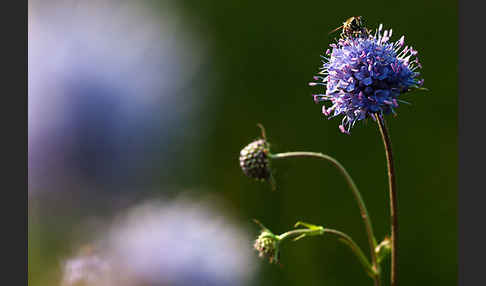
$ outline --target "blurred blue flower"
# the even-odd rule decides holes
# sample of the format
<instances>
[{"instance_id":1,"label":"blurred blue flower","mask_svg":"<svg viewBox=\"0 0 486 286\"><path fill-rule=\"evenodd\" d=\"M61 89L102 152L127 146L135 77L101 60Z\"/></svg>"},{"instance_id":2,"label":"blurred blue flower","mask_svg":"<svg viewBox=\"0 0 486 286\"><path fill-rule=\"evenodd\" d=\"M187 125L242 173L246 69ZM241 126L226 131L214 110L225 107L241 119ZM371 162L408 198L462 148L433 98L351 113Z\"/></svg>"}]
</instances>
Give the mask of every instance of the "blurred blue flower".
<instances>
[{"instance_id":1,"label":"blurred blue flower","mask_svg":"<svg viewBox=\"0 0 486 286\"><path fill-rule=\"evenodd\" d=\"M367 118L374 114L394 114L399 102L405 102L399 99L400 95L404 93L423 86L423 79L418 79L419 73L414 70L421 67L417 56L417 51L408 46L404 47L404 35L396 42L389 42L393 30L385 30L382 34L382 24L374 34L367 37L352 37L342 38L330 45L331 50L327 50L318 76L313 77L315 81L308 84L312 86L321 85L326 86L326 94L313 94L315 102L329 101L333 104L329 107L323 106L323 113L330 118L340 115L344 116L339 127L342 132L347 134L357 121Z\"/></svg>"},{"instance_id":2,"label":"blurred blue flower","mask_svg":"<svg viewBox=\"0 0 486 286\"><path fill-rule=\"evenodd\" d=\"M238 286L251 284L258 267L257 259L253 256L249 234L215 203L215 196L208 200L195 200L183 197L170 201L151 200L135 206L117 217L114 222L99 229L94 242L83 248L77 254L64 261L62 271L62 286L73 286L83 283L93 286L124 286L147 285L159 286L168 285L181 286L196 285L219 286Z\"/></svg>"},{"instance_id":3,"label":"blurred blue flower","mask_svg":"<svg viewBox=\"0 0 486 286\"><path fill-rule=\"evenodd\" d=\"M183 142L192 142L198 134L193 120L200 102L196 99L187 100L189 94L201 99L204 95L204 85L194 83L199 74L204 57L204 49L186 26L180 22L171 0L163 1L159 5L166 5L165 9L153 9L151 1L76 1L34 0L29 2L28 57L29 192L60 191L72 193L92 189L94 193L114 191L118 194L120 190L149 185L163 175L159 168L163 166L167 176L176 166L163 163L180 157L183 150Z\"/></svg>"}]
</instances>

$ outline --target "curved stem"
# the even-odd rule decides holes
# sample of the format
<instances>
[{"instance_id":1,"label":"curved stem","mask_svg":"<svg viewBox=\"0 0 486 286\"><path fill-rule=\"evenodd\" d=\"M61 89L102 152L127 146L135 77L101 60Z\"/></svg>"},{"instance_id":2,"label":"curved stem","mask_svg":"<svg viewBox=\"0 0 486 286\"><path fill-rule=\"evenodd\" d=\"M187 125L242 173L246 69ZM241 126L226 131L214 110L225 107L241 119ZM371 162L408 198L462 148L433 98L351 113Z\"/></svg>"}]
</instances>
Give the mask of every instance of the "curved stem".
<instances>
[{"instance_id":1,"label":"curved stem","mask_svg":"<svg viewBox=\"0 0 486 286\"><path fill-rule=\"evenodd\" d=\"M296 229L284 233L278 236L279 239L283 240L292 236L297 236L297 237L304 234L309 235L320 235L324 233L323 229L318 230L308 229Z\"/></svg>"},{"instance_id":2,"label":"curved stem","mask_svg":"<svg viewBox=\"0 0 486 286\"><path fill-rule=\"evenodd\" d=\"M313 236L318 235L331 234L337 236L339 240L348 246L353 252L364 267L369 275L372 277L376 277L378 275L374 268L370 263L359 246L358 246L350 236L344 233L337 230L325 228L321 228L319 229L300 229L292 230L278 236L282 240L294 236L298 237L302 235L309 235Z\"/></svg>"},{"instance_id":3,"label":"curved stem","mask_svg":"<svg viewBox=\"0 0 486 286\"><path fill-rule=\"evenodd\" d=\"M397 275L398 269L397 264L398 254L398 233L399 229L398 218L398 207L397 196L396 183L392 149L391 145L391 141L385 121L383 117L379 115L375 115L375 118L378 123L379 130L384 144L387 162L390 203L391 227L391 286L397 286Z\"/></svg>"},{"instance_id":4,"label":"curved stem","mask_svg":"<svg viewBox=\"0 0 486 286\"><path fill-rule=\"evenodd\" d=\"M324 233L329 233L338 236L339 240L349 246L354 253L355 253L358 258L365 267L368 267L368 272L375 281L375 285L380 285L379 284L379 277L380 275L377 269L371 265L368 261L368 260L362 251L356 243L346 234L336 230L330 229L324 229ZM378 284L377 283L378 280Z\"/></svg>"},{"instance_id":5,"label":"curved stem","mask_svg":"<svg viewBox=\"0 0 486 286\"><path fill-rule=\"evenodd\" d=\"M374 235L371 221L369 217L367 209L363 199L357 187L352 178L343 166L335 159L327 155L321 153L311 152L285 152L287 153L269 154L269 158L275 159L295 157L310 157L322 159L326 160L332 163L342 174L345 178L358 204L363 221L366 229L370 251L370 254L374 271L376 274L374 278L375 286L380 286L380 272L379 265L377 261L377 256L375 250L377 243Z\"/></svg>"}]
</instances>

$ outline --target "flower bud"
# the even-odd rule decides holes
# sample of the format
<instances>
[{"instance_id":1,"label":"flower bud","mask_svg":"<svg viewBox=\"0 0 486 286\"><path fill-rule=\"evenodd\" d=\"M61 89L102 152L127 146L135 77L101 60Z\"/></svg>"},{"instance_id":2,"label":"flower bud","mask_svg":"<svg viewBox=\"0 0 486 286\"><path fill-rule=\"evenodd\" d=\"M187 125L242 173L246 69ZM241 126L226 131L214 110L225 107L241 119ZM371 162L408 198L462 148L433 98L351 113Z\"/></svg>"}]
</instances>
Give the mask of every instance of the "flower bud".
<instances>
[{"instance_id":1,"label":"flower bud","mask_svg":"<svg viewBox=\"0 0 486 286\"><path fill-rule=\"evenodd\" d=\"M268 258L271 263L278 263L279 253L279 247L280 239L275 235L266 229L261 232L261 233L256 240L254 244L254 248L259 252L260 257Z\"/></svg>"},{"instance_id":2,"label":"flower bud","mask_svg":"<svg viewBox=\"0 0 486 286\"><path fill-rule=\"evenodd\" d=\"M271 178L270 161L267 155L269 151L269 146L268 142L264 139L261 139L254 141L245 147L241 150L239 159L241 168L246 176L259 180L266 181Z\"/></svg>"},{"instance_id":3,"label":"flower bud","mask_svg":"<svg viewBox=\"0 0 486 286\"><path fill-rule=\"evenodd\" d=\"M375 251L377 255L378 263L379 263L391 253L391 241L389 237L385 237L385 238L375 249Z\"/></svg>"}]
</instances>

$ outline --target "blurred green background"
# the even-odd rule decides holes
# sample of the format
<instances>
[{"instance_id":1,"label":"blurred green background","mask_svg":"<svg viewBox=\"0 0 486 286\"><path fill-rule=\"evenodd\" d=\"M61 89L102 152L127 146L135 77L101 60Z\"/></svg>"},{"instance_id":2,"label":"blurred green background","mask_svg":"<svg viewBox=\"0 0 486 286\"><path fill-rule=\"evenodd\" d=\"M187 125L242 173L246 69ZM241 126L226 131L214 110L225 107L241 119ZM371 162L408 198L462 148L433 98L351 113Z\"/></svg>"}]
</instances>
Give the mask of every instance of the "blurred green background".
<instances>
[{"instance_id":1,"label":"blurred green background","mask_svg":"<svg viewBox=\"0 0 486 286\"><path fill-rule=\"evenodd\" d=\"M457 285L457 75L457 1L238 1L210 0L205 1L177 1L174 5L181 18L208 50L204 68L195 80L206 83L209 94L191 120L198 123L195 139L184 141L177 151L177 158L173 163L153 164L153 172L161 175L154 179L154 185L174 185L180 188L203 190L220 196L231 212L256 237L260 229L250 221L255 217L275 232L281 233L290 229L296 221L301 220L338 229L349 233L368 255L366 237L357 206L342 176L328 163L310 159L292 159L277 161L273 164L278 190L273 193L268 185L255 182L244 176L239 168L238 157L240 149L260 135L256 123L265 125L273 153L289 151L312 151L326 153L336 158L347 168L360 189L365 200L379 241L389 233L389 210L384 150L376 125L373 121L358 123L348 137L338 131L339 118L327 120L310 95L317 90L307 85L320 66L320 57L334 37L327 34L350 16L363 15L368 28L375 28L382 22L385 28L393 28L393 41L404 34L406 43L416 48L423 66L421 72L430 91L418 93L407 98L413 105L401 105L396 118L388 117L396 163L400 221L400 285ZM331 238L321 237L285 244L281 256L282 267L260 261L262 269L254 285L371 285L371 281L345 246ZM69 248L70 226L86 213L103 217L108 212L105 201L64 195L71 204L57 205L60 194L37 200L29 199L29 285L46 285L58 274L59 259ZM164 6L155 0L147 3L163 15ZM155 188L139 197L159 192ZM385 267L384 277L387 282L389 268ZM191 101L191 93L184 95L184 100ZM57 206L53 210L40 205Z\"/></svg>"}]
</instances>

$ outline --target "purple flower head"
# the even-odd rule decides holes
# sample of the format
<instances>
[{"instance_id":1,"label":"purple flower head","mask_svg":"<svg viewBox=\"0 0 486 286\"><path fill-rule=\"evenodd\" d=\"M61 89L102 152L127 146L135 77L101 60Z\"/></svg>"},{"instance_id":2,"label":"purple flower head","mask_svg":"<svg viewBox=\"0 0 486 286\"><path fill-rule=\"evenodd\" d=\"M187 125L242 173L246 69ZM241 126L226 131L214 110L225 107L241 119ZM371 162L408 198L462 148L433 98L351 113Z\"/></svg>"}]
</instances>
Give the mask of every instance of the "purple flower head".
<instances>
[{"instance_id":1,"label":"purple flower head","mask_svg":"<svg viewBox=\"0 0 486 286\"><path fill-rule=\"evenodd\" d=\"M401 94L423 86L423 79L418 79L419 73L414 71L421 66L417 57L417 51L408 46L404 46L404 35L396 42L389 42L393 30L383 31L381 24L375 34L368 37L352 37L342 38L330 45L331 49L323 56L323 63L318 76L314 76L314 82L309 83L310 86L322 85L326 86L326 94L313 94L314 102L331 101L330 107L323 106L322 112L330 118L340 115L344 116L338 129L347 134L357 121L370 117L374 114L394 114L399 102L404 102L399 99Z\"/></svg>"}]
</instances>

